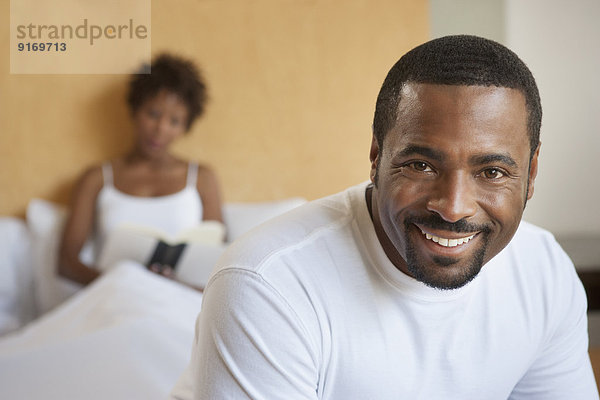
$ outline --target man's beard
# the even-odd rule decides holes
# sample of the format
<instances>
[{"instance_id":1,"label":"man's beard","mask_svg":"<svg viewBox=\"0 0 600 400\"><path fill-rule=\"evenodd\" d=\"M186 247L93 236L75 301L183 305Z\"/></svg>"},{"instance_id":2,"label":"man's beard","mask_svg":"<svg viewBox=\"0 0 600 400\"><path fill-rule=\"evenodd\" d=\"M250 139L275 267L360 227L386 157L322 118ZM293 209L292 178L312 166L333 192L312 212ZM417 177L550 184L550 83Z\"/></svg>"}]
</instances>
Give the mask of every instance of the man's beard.
<instances>
[{"instance_id":1,"label":"man's beard","mask_svg":"<svg viewBox=\"0 0 600 400\"><path fill-rule=\"evenodd\" d=\"M490 227L486 225L477 225L469 223L462 219L454 223L447 222L435 213L424 217L408 217L404 222L405 232L409 232L417 224L424 227L460 233L467 233L478 232L480 246L461 269L459 274L449 276L443 273L445 268L464 260L452 257L434 256L432 262L421 260L410 235L405 234L405 261L409 272L416 279L431 287L444 290L457 289L472 281L482 269L489 239Z\"/></svg>"}]
</instances>

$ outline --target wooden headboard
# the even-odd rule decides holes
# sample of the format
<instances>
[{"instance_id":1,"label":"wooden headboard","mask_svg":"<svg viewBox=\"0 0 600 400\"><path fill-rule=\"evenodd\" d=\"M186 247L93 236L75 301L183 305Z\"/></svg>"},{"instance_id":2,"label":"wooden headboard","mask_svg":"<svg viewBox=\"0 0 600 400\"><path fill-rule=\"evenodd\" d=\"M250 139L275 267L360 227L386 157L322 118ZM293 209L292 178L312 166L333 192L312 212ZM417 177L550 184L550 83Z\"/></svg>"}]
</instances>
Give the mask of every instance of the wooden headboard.
<instances>
[{"instance_id":1,"label":"wooden headboard","mask_svg":"<svg viewBox=\"0 0 600 400\"><path fill-rule=\"evenodd\" d=\"M190 135L177 144L176 150L180 155L212 164L221 178L225 199L229 201L273 200L291 196L301 196L311 199L335 192L349 185L368 179L370 130L377 92L389 68L402 54L428 38L428 5L426 0L389 0L373 2L361 0L273 0L247 1L182 0L172 1L152 1L152 54L169 51L194 59L201 67L209 85L211 99L204 117L195 124ZM67 202L74 180L86 166L121 153L129 144L131 127L125 101L127 75L9 75L9 63L6 59L0 66L0 215L22 215L30 198L39 197L62 203ZM0 47L3 54L9 54L9 25L4 23ZM9 0L2 0L2 15L9 15Z\"/></svg>"}]
</instances>

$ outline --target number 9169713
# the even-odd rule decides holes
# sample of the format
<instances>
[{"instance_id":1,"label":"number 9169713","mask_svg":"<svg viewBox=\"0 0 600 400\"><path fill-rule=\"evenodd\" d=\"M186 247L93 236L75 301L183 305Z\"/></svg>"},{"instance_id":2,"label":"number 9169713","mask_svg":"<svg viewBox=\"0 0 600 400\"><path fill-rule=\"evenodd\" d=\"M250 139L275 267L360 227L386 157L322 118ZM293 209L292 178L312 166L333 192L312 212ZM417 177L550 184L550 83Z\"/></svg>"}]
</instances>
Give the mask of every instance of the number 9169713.
<instances>
[{"instance_id":1,"label":"number 9169713","mask_svg":"<svg viewBox=\"0 0 600 400\"><path fill-rule=\"evenodd\" d=\"M18 42L17 47L18 51L37 52L49 52L53 51L58 52L58 51L63 52L67 50L67 46L65 42Z\"/></svg>"}]
</instances>

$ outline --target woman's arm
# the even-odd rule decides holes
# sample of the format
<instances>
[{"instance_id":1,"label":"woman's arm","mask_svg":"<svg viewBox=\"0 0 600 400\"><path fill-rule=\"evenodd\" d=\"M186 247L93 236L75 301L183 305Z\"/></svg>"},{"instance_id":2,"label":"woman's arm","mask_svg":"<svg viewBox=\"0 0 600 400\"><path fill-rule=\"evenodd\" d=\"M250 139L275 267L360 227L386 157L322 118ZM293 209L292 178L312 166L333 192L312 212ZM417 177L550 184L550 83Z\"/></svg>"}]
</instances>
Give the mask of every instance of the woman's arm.
<instances>
[{"instance_id":1,"label":"woman's arm","mask_svg":"<svg viewBox=\"0 0 600 400\"><path fill-rule=\"evenodd\" d=\"M85 285L91 282L100 275L99 271L84 264L79 259L79 254L83 246L91 232L94 224L96 201L99 192L103 185L103 181L101 168L97 166L89 169L80 177L74 189L70 206L70 211L64 229L60 246L59 255L58 273L62 276L74 281Z\"/></svg>"},{"instance_id":2,"label":"woman's arm","mask_svg":"<svg viewBox=\"0 0 600 400\"><path fill-rule=\"evenodd\" d=\"M219 184L215 173L209 168L204 166L200 166L198 172L197 189L201 197L203 208L203 220L215 220L221 222L223 222L221 197Z\"/></svg>"}]
</instances>

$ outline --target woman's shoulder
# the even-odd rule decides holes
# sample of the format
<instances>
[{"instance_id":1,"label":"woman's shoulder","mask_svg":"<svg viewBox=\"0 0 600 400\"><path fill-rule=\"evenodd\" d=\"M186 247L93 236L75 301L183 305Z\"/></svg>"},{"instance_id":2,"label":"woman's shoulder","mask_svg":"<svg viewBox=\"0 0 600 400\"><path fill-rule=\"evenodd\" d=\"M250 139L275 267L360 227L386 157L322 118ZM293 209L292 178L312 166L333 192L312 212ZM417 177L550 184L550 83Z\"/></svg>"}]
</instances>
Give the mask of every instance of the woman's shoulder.
<instances>
[{"instance_id":1,"label":"woman's shoulder","mask_svg":"<svg viewBox=\"0 0 600 400\"><path fill-rule=\"evenodd\" d=\"M189 161L189 166L197 166L196 187L200 194L204 194L213 192L217 190L219 186L218 179L217 175L214 170L211 166L205 163L197 162L193 161Z\"/></svg>"},{"instance_id":2,"label":"woman's shoulder","mask_svg":"<svg viewBox=\"0 0 600 400\"><path fill-rule=\"evenodd\" d=\"M78 179L77 186L81 189L93 191L99 191L104 184L103 164L93 164L95 165L88 166L81 174Z\"/></svg>"},{"instance_id":3,"label":"woman's shoulder","mask_svg":"<svg viewBox=\"0 0 600 400\"><path fill-rule=\"evenodd\" d=\"M210 176L214 176L216 175L213 168L210 165L202 163L195 163L198 167L198 175Z\"/></svg>"},{"instance_id":4,"label":"woman's shoulder","mask_svg":"<svg viewBox=\"0 0 600 400\"><path fill-rule=\"evenodd\" d=\"M215 172L208 164L198 164L197 180L196 184L198 192L201 198L203 207L203 220L214 220L223 222L223 217L221 207L221 198L219 181Z\"/></svg>"},{"instance_id":5,"label":"woman's shoulder","mask_svg":"<svg viewBox=\"0 0 600 400\"><path fill-rule=\"evenodd\" d=\"M210 165L202 163L196 163L197 167L197 180L198 186L202 185L211 184L216 184L218 180L216 174L214 170Z\"/></svg>"},{"instance_id":6,"label":"woman's shoulder","mask_svg":"<svg viewBox=\"0 0 600 400\"><path fill-rule=\"evenodd\" d=\"M191 169L195 169L197 173L198 181L199 183L201 179L204 179L216 177L214 170L209 164L201 162L194 160L181 159L177 159L177 163L178 162L184 165L186 169L190 170Z\"/></svg>"}]
</instances>

